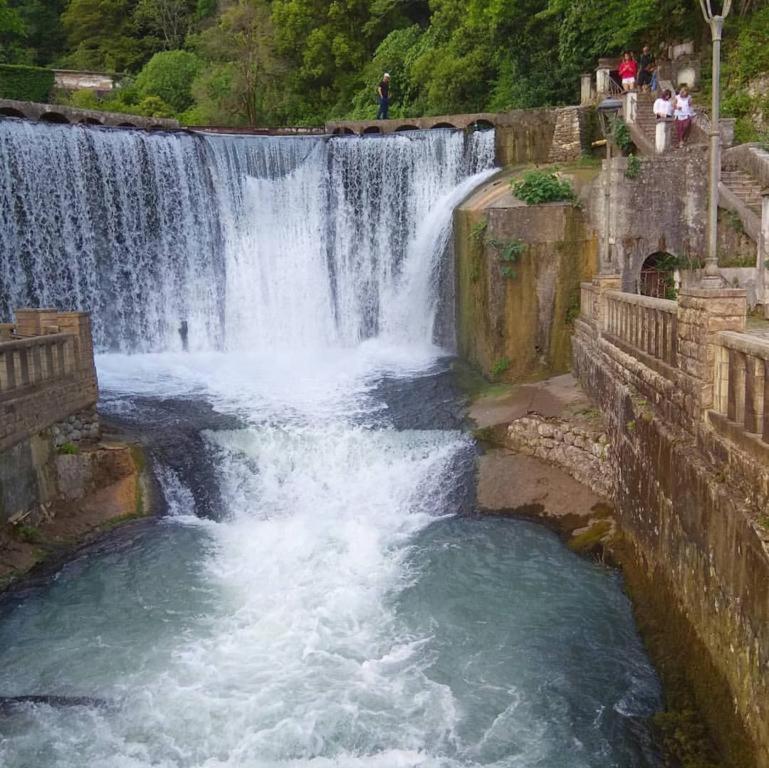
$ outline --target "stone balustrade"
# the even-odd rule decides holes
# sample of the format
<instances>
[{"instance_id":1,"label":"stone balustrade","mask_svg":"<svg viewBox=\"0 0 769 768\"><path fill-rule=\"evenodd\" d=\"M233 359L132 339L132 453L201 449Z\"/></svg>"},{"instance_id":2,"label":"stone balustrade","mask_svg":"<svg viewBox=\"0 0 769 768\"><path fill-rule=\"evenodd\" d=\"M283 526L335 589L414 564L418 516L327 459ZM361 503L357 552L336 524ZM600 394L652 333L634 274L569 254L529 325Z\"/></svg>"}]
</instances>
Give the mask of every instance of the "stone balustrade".
<instances>
[{"instance_id":1,"label":"stone balustrade","mask_svg":"<svg viewBox=\"0 0 769 768\"><path fill-rule=\"evenodd\" d=\"M614 472L613 499L630 566L625 573L642 615L666 616L659 624L668 657L680 659L675 673L685 679L725 755L740 753L738 758L722 761L769 768L769 451L769 339L746 331L746 292L740 289L688 287L680 291L676 303L619 292L620 276L598 275L582 292L584 302L572 341L574 370L583 388L602 413Z\"/></svg>"},{"instance_id":2,"label":"stone balustrade","mask_svg":"<svg viewBox=\"0 0 769 768\"><path fill-rule=\"evenodd\" d=\"M0 402L14 396L26 388L40 386L48 382L67 377L75 372L75 338L71 334L55 333L49 335L33 338L8 341L0 344Z\"/></svg>"},{"instance_id":3,"label":"stone balustrade","mask_svg":"<svg viewBox=\"0 0 769 768\"><path fill-rule=\"evenodd\" d=\"M616 291L609 291L605 293L606 309L606 323L605 332L615 340L665 363L676 368L677 338L676 323L678 306L676 302L667 300Z\"/></svg>"},{"instance_id":4,"label":"stone balustrade","mask_svg":"<svg viewBox=\"0 0 769 768\"><path fill-rule=\"evenodd\" d=\"M741 333L723 332L718 335L719 344L716 355L713 412L710 420L719 430L724 428L724 418L733 426L762 442L765 446L769 447L769 340ZM712 418L713 414L722 418Z\"/></svg>"},{"instance_id":5,"label":"stone balustrade","mask_svg":"<svg viewBox=\"0 0 769 768\"><path fill-rule=\"evenodd\" d=\"M681 292L678 302L619 291L619 276L599 276L591 283L581 284L582 303L580 323L621 373L652 404L656 405L665 418L673 419L694 433L708 411L722 412L715 405L717 384L716 359L723 361L725 353L720 351L725 339L741 338L752 349L761 349L763 342L744 333L746 300L744 290L724 288L713 292L691 287Z\"/></svg>"},{"instance_id":6,"label":"stone balustrade","mask_svg":"<svg viewBox=\"0 0 769 768\"><path fill-rule=\"evenodd\" d=\"M79 312L59 312L48 309L22 309L17 311L15 323L1 325L0 330L0 452L80 412L93 410L98 396L89 314Z\"/></svg>"},{"instance_id":7,"label":"stone balustrade","mask_svg":"<svg viewBox=\"0 0 769 768\"><path fill-rule=\"evenodd\" d=\"M596 305L596 291L592 282L584 282L580 284L580 290L581 298L580 302L582 319L592 324L594 322Z\"/></svg>"}]
</instances>

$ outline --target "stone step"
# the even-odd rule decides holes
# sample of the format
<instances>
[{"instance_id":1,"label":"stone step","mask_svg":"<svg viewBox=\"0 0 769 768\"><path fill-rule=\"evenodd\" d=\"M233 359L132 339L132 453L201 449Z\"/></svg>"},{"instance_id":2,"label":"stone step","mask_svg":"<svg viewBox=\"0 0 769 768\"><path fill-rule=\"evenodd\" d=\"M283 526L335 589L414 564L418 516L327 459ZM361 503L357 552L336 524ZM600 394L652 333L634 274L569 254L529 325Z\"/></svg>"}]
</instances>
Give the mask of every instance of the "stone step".
<instances>
[{"instance_id":1,"label":"stone step","mask_svg":"<svg viewBox=\"0 0 769 768\"><path fill-rule=\"evenodd\" d=\"M761 193L761 187L760 183L747 173L738 168L730 167L725 167L721 173L721 182L739 199L751 210L758 215L760 215L762 206Z\"/></svg>"}]
</instances>

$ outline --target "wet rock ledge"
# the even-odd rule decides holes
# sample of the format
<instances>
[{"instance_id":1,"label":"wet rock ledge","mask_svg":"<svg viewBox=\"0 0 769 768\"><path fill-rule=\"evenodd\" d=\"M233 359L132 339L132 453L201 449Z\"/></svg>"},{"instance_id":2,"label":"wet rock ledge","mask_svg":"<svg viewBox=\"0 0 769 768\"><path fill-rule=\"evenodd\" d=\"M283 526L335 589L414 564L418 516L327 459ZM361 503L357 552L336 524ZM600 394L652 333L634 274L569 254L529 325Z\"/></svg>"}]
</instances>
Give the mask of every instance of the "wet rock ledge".
<instances>
[{"instance_id":1,"label":"wet rock ledge","mask_svg":"<svg viewBox=\"0 0 769 768\"><path fill-rule=\"evenodd\" d=\"M469 416L477 424L475 434L485 448L478 465L478 503L482 513L518 516L540 522L564 535L569 546L576 551L593 555L604 561L613 561L610 543L615 533L611 502L613 478L609 442L599 414L584 395L573 377L567 374L536 383L520 385L505 395L477 400L471 406Z\"/></svg>"}]
</instances>

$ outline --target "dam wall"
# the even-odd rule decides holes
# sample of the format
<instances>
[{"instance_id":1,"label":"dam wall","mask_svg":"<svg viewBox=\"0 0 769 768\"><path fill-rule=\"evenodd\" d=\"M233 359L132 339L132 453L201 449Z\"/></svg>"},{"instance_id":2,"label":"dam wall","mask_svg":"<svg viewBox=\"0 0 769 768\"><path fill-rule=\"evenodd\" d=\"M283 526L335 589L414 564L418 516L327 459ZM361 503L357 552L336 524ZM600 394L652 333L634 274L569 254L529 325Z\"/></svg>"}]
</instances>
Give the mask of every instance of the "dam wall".
<instances>
[{"instance_id":1,"label":"dam wall","mask_svg":"<svg viewBox=\"0 0 769 768\"><path fill-rule=\"evenodd\" d=\"M644 633L666 649L657 662L665 683L682 678L720 743L725 765L769 767L769 447L769 341L745 331L745 293L739 289L705 291L694 287L681 292L677 302L622 293L620 276L598 277L582 286L581 309L573 342L575 371L583 387L605 417L611 453L615 458L614 499L625 552L621 559Z\"/></svg>"}]
</instances>

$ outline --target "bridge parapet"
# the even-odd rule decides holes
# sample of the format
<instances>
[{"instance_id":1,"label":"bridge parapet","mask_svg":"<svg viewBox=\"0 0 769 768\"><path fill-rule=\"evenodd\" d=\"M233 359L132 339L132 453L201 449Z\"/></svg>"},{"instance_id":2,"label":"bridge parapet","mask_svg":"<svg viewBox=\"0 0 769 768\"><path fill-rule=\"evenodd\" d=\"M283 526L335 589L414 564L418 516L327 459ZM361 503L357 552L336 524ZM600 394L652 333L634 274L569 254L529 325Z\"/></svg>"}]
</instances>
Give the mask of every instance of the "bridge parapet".
<instances>
[{"instance_id":1,"label":"bridge parapet","mask_svg":"<svg viewBox=\"0 0 769 768\"><path fill-rule=\"evenodd\" d=\"M502 166L525 163L564 162L577 159L588 149L590 139L587 128L586 111L579 107L566 107L510 111L498 113L487 112L382 120L344 121L331 121L325 124L326 132L333 135L370 136L445 128L460 130L495 129L497 162Z\"/></svg>"},{"instance_id":2,"label":"bridge parapet","mask_svg":"<svg viewBox=\"0 0 769 768\"><path fill-rule=\"evenodd\" d=\"M24 118L37 121L65 124L81 124L112 127L139 128L147 130L172 130L181 128L179 121L170 119L149 117L76 108L68 106L0 99L0 117Z\"/></svg>"}]
</instances>

